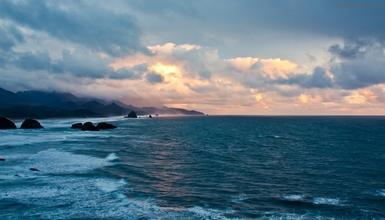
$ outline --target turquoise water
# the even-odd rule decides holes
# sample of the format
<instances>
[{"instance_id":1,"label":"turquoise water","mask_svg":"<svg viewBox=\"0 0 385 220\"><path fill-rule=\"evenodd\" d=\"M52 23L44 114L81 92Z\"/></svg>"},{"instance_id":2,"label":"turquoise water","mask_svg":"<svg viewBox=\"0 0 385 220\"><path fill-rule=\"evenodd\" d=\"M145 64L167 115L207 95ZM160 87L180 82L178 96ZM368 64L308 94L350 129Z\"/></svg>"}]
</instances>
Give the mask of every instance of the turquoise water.
<instances>
[{"instance_id":1,"label":"turquoise water","mask_svg":"<svg viewBox=\"0 0 385 220\"><path fill-rule=\"evenodd\" d=\"M124 119L120 117L94 119L90 121L111 121L119 129L96 132L85 132L69 129L71 123L86 120L41 120L45 130L0 130L0 156L7 160L0 162L0 219L215 219L385 219L385 117L219 117L187 117L144 119ZM38 172L29 171L30 167L39 168Z\"/></svg>"}]
</instances>

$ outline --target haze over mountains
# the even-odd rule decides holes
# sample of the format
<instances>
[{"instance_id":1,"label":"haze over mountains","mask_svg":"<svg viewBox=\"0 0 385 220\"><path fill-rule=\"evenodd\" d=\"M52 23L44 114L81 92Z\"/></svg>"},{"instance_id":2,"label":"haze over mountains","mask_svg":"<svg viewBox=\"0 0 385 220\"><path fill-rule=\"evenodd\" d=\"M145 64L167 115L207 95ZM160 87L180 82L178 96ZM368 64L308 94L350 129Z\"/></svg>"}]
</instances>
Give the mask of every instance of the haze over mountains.
<instances>
[{"instance_id":1,"label":"haze over mountains","mask_svg":"<svg viewBox=\"0 0 385 220\"><path fill-rule=\"evenodd\" d=\"M107 101L94 98L84 98L78 97L70 93L49 92L41 91L33 91L13 92L0 88L0 115L15 118L31 117L38 118L71 117L90 117L111 116L124 115L132 110L136 111L139 115L157 114L178 115L203 115L203 113L198 111L175 108L163 107L138 107L121 103L117 101Z\"/></svg>"}]
</instances>

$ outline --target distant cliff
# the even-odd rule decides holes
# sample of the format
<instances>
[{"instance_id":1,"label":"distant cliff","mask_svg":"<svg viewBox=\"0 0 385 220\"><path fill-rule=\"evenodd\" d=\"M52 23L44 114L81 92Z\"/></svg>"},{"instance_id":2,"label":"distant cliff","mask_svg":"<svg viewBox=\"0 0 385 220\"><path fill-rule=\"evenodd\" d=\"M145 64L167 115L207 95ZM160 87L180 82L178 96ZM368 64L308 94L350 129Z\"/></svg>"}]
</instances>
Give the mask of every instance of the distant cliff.
<instances>
[{"instance_id":1,"label":"distant cliff","mask_svg":"<svg viewBox=\"0 0 385 220\"><path fill-rule=\"evenodd\" d=\"M0 88L0 115L8 117L17 118L31 117L38 118L83 117L113 116L126 114L132 110L136 111L140 115L156 114L179 115L204 115L203 113L198 111L164 107L138 107L131 105L126 105L119 102L107 101L90 98L81 98L69 93L35 91L13 92Z\"/></svg>"}]
</instances>

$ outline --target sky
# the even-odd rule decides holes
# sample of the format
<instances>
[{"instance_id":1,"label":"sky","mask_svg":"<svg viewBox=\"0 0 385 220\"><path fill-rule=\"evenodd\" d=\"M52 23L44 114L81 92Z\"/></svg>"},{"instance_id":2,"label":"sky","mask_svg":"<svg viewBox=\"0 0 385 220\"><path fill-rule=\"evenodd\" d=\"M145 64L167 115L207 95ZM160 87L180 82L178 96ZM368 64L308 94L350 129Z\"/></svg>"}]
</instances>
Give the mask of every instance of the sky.
<instances>
[{"instance_id":1,"label":"sky","mask_svg":"<svg viewBox=\"0 0 385 220\"><path fill-rule=\"evenodd\" d=\"M36 90L70 92L78 96L95 97L142 106L165 106L199 110L209 114L272 115L385 115L385 2L381 0L284 0L164 0L160 1L140 0L83 1L79 0L36 1L2 0L0 4L0 87L13 91Z\"/></svg>"}]
</instances>

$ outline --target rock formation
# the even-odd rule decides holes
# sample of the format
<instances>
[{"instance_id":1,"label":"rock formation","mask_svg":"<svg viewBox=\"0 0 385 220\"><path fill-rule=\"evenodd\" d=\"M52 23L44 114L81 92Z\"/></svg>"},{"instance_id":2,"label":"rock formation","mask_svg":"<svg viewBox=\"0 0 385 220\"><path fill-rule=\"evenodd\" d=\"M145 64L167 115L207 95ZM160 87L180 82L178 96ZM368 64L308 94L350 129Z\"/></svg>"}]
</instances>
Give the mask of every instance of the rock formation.
<instances>
[{"instance_id":1,"label":"rock formation","mask_svg":"<svg viewBox=\"0 0 385 220\"><path fill-rule=\"evenodd\" d=\"M44 127L37 121L38 120L33 119L25 119L21 125L20 128L23 129L39 129Z\"/></svg>"},{"instance_id":2,"label":"rock formation","mask_svg":"<svg viewBox=\"0 0 385 220\"><path fill-rule=\"evenodd\" d=\"M86 122L82 125L81 130L84 131L99 131L99 129L91 122Z\"/></svg>"},{"instance_id":3,"label":"rock formation","mask_svg":"<svg viewBox=\"0 0 385 220\"><path fill-rule=\"evenodd\" d=\"M13 122L7 118L3 117L0 117L0 129L16 129L16 125L13 123L15 122Z\"/></svg>"},{"instance_id":4,"label":"rock formation","mask_svg":"<svg viewBox=\"0 0 385 220\"><path fill-rule=\"evenodd\" d=\"M116 128L116 126L105 122L101 122L99 123L98 123L96 127L101 130L106 129L112 129Z\"/></svg>"}]
</instances>

